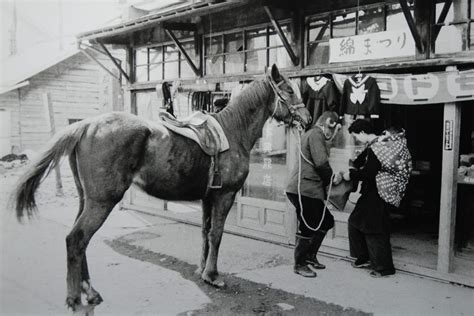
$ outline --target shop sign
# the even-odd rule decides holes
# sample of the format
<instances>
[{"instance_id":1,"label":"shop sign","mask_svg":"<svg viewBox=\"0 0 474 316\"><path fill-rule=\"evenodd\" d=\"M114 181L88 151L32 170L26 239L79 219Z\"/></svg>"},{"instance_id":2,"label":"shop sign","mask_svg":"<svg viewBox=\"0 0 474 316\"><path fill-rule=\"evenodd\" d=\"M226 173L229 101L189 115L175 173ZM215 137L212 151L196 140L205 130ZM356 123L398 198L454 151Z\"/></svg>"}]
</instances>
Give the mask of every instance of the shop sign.
<instances>
[{"instance_id":1,"label":"shop sign","mask_svg":"<svg viewBox=\"0 0 474 316\"><path fill-rule=\"evenodd\" d=\"M474 69L462 71L436 72L418 75L404 74L366 74L375 78L381 93L381 103L400 104L427 104L456 102L474 99ZM341 92L344 82L349 76L344 75L334 74L333 78Z\"/></svg>"},{"instance_id":2,"label":"shop sign","mask_svg":"<svg viewBox=\"0 0 474 316\"><path fill-rule=\"evenodd\" d=\"M445 120L444 127L444 150L451 151L453 148L453 137L454 121L452 120Z\"/></svg>"},{"instance_id":3,"label":"shop sign","mask_svg":"<svg viewBox=\"0 0 474 316\"><path fill-rule=\"evenodd\" d=\"M347 37L330 39L329 45L330 47L330 63L335 62L345 62L397 57L414 56L416 52L414 40L407 30L394 30Z\"/></svg>"}]
</instances>

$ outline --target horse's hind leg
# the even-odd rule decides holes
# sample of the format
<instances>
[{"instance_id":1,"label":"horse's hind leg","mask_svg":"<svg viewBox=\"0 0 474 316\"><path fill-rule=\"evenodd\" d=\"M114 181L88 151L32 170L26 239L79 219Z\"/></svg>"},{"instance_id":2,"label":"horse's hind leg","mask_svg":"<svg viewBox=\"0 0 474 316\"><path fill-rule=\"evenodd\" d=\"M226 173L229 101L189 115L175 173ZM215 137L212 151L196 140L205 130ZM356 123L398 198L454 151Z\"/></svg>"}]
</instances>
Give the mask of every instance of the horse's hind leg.
<instances>
[{"instance_id":1,"label":"horse's hind leg","mask_svg":"<svg viewBox=\"0 0 474 316\"><path fill-rule=\"evenodd\" d=\"M87 262L85 254L88 244L93 235L102 225L112 210L116 203L111 201L99 202L85 198L84 208L66 239L67 251L67 285L68 295L65 303L74 310L81 305L81 291L85 291L87 295L96 296L98 304L101 300L100 295L90 286L89 275L87 267Z\"/></svg>"},{"instance_id":2,"label":"horse's hind leg","mask_svg":"<svg viewBox=\"0 0 474 316\"><path fill-rule=\"evenodd\" d=\"M207 256L206 265L202 275L203 280L215 286L221 287L225 284L217 279L218 276L217 263L219 247L221 242L225 221L235 198L236 192L227 192L225 193L217 193L213 198L213 205L211 217L211 228L208 234L209 251Z\"/></svg>"},{"instance_id":3,"label":"horse's hind leg","mask_svg":"<svg viewBox=\"0 0 474 316\"><path fill-rule=\"evenodd\" d=\"M89 274L86 255L85 251L81 259L82 263L82 268L81 272L82 278L81 287L82 293L86 294L86 299L89 305L96 305L100 304L103 300L99 293L92 287ZM69 161L70 165L74 178L75 184L77 189L79 200L79 210L75 220L76 223L84 210L84 190L82 185L80 181L76 158L77 156L74 150L69 157Z\"/></svg>"},{"instance_id":4,"label":"horse's hind leg","mask_svg":"<svg viewBox=\"0 0 474 316\"><path fill-rule=\"evenodd\" d=\"M204 271L209 250L209 244L208 235L211 227L211 223L212 201L206 196L202 201L202 248L200 265L197 270L197 272L200 276Z\"/></svg>"}]
</instances>

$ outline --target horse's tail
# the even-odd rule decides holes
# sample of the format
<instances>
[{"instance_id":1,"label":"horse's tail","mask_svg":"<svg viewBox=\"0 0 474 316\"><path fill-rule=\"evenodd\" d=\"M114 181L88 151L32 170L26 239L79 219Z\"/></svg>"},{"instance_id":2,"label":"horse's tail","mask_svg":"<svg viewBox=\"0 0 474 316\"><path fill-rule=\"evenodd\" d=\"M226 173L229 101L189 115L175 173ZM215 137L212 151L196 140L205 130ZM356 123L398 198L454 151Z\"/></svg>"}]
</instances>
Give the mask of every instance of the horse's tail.
<instances>
[{"instance_id":1,"label":"horse's tail","mask_svg":"<svg viewBox=\"0 0 474 316\"><path fill-rule=\"evenodd\" d=\"M14 205L19 222L25 215L25 209L27 217L31 217L37 209L35 198L35 193L42 181L60 161L62 156L69 155L73 152L90 125L90 121L86 120L68 126L65 130L58 134L51 142L43 154L33 163L22 177L18 181L16 188L13 192L11 201Z\"/></svg>"}]
</instances>

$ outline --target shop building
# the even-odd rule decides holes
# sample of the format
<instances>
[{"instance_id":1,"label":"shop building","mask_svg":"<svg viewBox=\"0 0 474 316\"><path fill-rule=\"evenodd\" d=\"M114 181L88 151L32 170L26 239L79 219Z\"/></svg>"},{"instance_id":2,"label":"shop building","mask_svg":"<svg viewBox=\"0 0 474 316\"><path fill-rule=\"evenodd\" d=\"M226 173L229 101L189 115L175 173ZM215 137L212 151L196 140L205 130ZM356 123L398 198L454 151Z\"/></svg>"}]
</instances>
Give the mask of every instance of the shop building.
<instances>
[{"instance_id":1,"label":"shop building","mask_svg":"<svg viewBox=\"0 0 474 316\"><path fill-rule=\"evenodd\" d=\"M113 49L125 49L127 56L126 66L118 68L126 79L124 87L125 110L158 121L158 112L164 109L163 97L172 96L174 114L179 118L198 110L216 111L247 83L263 75L265 67L276 63L284 74L297 82L308 100L308 93L320 101L318 79L333 83L336 88L333 107L344 117L344 84L351 77L359 92L352 96L360 104L373 93L375 108L369 115L380 128L398 124L405 128L414 166L407 193L397 214L392 214L392 244L396 268L448 281L474 286L474 157L474 7L471 0L437 1L353 1L193 1L155 10L121 24L80 34L78 38L81 45L93 45L108 53ZM296 217L284 194L286 177L297 160L297 135L288 128L270 120L264 128L263 135L252 150L249 176L235 203L226 223L227 231L280 243L293 244L296 227ZM124 200L125 207L197 224L201 222L200 203L177 203L158 200L132 188ZM348 257L347 220L358 194L354 193L344 211L332 210L337 224L324 242L325 252ZM349 141L342 141L331 153L331 164L335 170L343 169L357 147ZM370 78L375 79L374 88L367 86Z\"/></svg>"}]
</instances>

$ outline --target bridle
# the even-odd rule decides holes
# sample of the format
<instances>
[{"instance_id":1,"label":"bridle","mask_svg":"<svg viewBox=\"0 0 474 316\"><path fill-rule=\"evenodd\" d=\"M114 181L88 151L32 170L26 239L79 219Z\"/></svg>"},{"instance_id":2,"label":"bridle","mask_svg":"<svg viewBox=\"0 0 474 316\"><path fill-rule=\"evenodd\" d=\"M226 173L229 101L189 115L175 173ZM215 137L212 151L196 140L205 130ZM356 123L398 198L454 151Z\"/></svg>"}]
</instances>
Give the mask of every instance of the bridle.
<instances>
[{"instance_id":1,"label":"bridle","mask_svg":"<svg viewBox=\"0 0 474 316\"><path fill-rule=\"evenodd\" d=\"M294 124L298 129L302 129L302 118L296 114L297 109L306 107L305 106L300 98L296 99L296 103L291 103L291 98L287 92L283 91L279 86L287 81L284 79L277 83L274 81L270 74L267 74L268 81L276 97L276 104L273 112L271 116L273 118L278 109L281 107L281 103L285 105L289 112L291 117L290 124ZM292 86L293 89L298 88Z\"/></svg>"}]
</instances>

